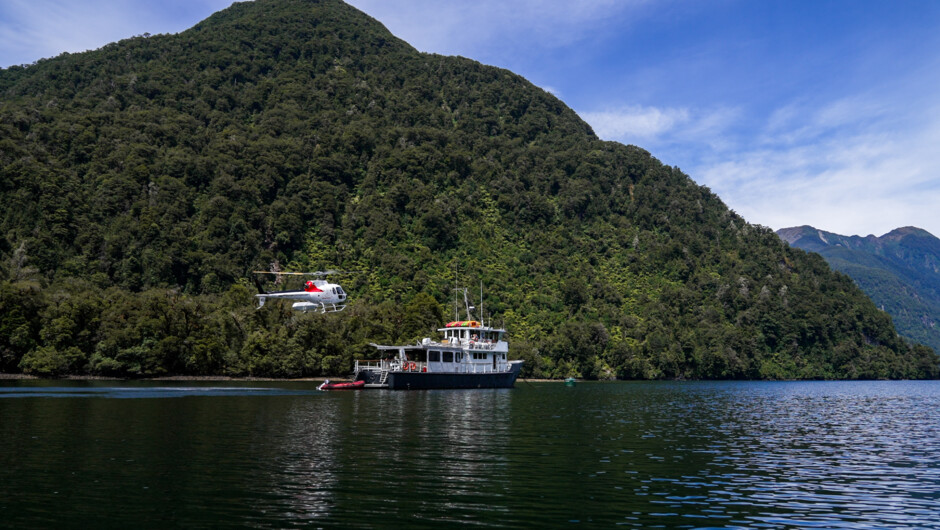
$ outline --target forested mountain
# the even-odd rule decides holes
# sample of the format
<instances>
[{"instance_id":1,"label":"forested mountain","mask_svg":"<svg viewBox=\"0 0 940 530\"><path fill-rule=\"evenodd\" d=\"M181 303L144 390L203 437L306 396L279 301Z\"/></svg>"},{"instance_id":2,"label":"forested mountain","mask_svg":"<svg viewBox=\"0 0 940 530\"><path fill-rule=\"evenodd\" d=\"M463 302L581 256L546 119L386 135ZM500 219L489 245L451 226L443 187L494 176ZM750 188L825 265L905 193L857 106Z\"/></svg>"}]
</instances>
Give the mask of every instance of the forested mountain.
<instances>
[{"instance_id":1,"label":"forested mountain","mask_svg":"<svg viewBox=\"0 0 940 530\"><path fill-rule=\"evenodd\" d=\"M898 228L880 237L845 236L819 230L809 226L802 226L777 230L778 235L794 247L818 253L835 269L848 275L870 296L877 306L890 314L900 334L911 341L927 345L940 353L940 239L926 231L915 227Z\"/></svg>"},{"instance_id":2,"label":"forested mountain","mask_svg":"<svg viewBox=\"0 0 940 530\"><path fill-rule=\"evenodd\" d=\"M513 355L525 359L527 375L640 378L886 378L937 377L939 359L926 347L908 345L898 337L891 322L847 277L832 272L819 256L791 249L767 228L749 224L677 168L665 166L641 148L602 141L561 101L513 73L467 59L419 53L364 14L336 0L258 0L234 5L179 35L136 36L91 52L58 57L0 71L0 275L0 370L47 374L76 373L140 376L172 373L293 376L349 373L353 359L375 356L369 344L425 337L449 313L455 280L469 286L486 285L484 307L511 331ZM335 268L367 272L340 279L353 301L344 313L293 315L284 303L254 310L248 271L273 267L295 270Z\"/></svg>"}]
</instances>

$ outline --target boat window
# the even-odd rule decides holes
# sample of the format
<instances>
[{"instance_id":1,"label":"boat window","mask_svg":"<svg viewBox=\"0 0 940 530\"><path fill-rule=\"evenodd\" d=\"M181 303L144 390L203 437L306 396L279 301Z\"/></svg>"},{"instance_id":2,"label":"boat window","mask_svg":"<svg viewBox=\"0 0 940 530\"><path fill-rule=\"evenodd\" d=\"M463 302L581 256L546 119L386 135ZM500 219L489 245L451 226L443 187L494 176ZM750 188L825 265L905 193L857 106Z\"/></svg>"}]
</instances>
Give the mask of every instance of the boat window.
<instances>
[{"instance_id":1,"label":"boat window","mask_svg":"<svg viewBox=\"0 0 940 530\"><path fill-rule=\"evenodd\" d=\"M443 362L453 362L454 360L454 352L446 351L444 352L443 353Z\"/></svg>"},{"instance_id":2,"label":"boat window","mask_svg":"<svg viewBox=\"0 0 940 530\"><path fill-rule=\"evenodd\" d=\"M440 352L438 351L429 351L428 354L428 361L431 362L440 362Z\"/></svg>"}]
</instances>

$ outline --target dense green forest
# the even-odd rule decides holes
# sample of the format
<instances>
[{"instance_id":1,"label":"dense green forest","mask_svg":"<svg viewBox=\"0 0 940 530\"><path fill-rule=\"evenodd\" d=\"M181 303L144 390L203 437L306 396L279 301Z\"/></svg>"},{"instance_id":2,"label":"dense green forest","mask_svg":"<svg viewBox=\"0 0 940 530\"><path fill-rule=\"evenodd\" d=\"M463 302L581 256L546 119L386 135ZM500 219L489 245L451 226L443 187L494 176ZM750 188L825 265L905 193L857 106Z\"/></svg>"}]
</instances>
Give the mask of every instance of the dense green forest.
<instances>
[{"instance_id":1,"label":"dense green forest","mask_svg":"<svg viewBox=\"0 0 940 530\"><path fill-rule=\"evenodd\" d=\"M819 253L832 268L851 277L876 305L891 316L900 335L913 342L929 346L936 352L940 352L940 240L925 230L914 227L898 228L882 236L846 236L819 230L809 226L802 226L777 230L778 235L794 247Z\"/></svg>"},{"instance_id":2,"label":"dense green forest","mask_svg":"<svg viewBox=\"0 0 940 530\"><path fill-rule=\"evenodd\" d=\"M171 374L211 374L291 377L348 374L354 358L374 357L370 342L395 342L427 336L450 313L455 281L474 288L483 281L487 313L510 330L513 357L526 359L524 376L615 378L937 378L938 358L930 348L904 343L889 320L845 275L832 272L820 256L791 249L769 229L749 224L679 169L664 165L641 148L602 141L560 100L510 72L462 58L419 53L364 14L336 0L258 0L234 5L181 34L134 37L91 51L0 70L0 371L48 375L93 374L135 377ZM351 306L337 314L292 314L286 303L254 308L249 271L274 267L284 270L348 269L366 272L337 279L350 294Z\"/></svg>"}]
</instances>

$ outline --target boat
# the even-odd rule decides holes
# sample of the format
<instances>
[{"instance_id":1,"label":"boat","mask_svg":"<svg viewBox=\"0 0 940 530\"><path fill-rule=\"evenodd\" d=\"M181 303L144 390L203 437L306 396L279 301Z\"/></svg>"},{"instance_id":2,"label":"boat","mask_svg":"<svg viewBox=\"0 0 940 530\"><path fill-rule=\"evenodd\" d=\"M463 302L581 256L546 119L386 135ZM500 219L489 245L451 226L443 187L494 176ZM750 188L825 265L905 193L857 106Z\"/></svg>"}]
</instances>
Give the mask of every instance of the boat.
<instances>
[{"instance_id":1,"label":"boat","mask_svg":"<svg viewBox=\"0 0 940 530\"><path fill-rule=\"evenodd\" d=\"M322 384L317 387L317 389L322 391L329 390L337 390L360 389L365 386L365 382L363 381L342 382L334 383L327 379Z\"/></svg>"},{"instance_id":2,"label":"boat","mask_svg":"<svg viewBox=\"0 0 940 530\"><path fill-rule=\"evenodd\" d=\"M372 344L378 351L380 360L356 360L354 370L354 381L363 382L367 388L385 388L395 390L495 388L512 388L522 368L523 360L508 360L507 330L470 319L451 321L437 331L444 337L440 340L426 338L412 345L384 345ZM472 307L467 303L468 318Z\"/></svg>"}]
</instances>

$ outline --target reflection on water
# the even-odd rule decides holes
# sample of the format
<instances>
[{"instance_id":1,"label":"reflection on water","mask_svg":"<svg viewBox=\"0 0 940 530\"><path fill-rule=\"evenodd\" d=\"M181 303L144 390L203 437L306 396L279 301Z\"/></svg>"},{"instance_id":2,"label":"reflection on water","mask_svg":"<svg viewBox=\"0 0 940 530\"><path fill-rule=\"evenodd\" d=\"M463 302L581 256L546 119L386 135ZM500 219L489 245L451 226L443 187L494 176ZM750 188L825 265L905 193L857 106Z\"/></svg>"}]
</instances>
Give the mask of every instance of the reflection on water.
<instances>
[{"instance_id":1,"label":"reflection on water","mask_svg":"<svg viewBox=\"0 0 940 530\"><path fill-rule=\"evenodd\" d=\"M188 385L137 385L4 382L0 390L0 521L11 526L84 526L105 521L112 526L271 526L432 527L442 523L511 527L556 526L568 524L685 527L940 527L940 382L797 383L660 383L532 384L521 382L507 390L314 392L315 383ZM177 399L89 399L89 397L134 397L176 397Z\"/></svg>"},{"instance_id":2,"label":"reflection on water","mask_svg":"<svg viewBox=\"0 0 940 530\"><path fill-rule=\"evenodd\" d=\"M498 484L507 482L505 448L508 444L508 428L512 390L481 390L477 391L440 391L406 392L368 391L349 394L331 393L325 402L339 402L342 419L336 423L340 427L333 442L340 457L335 462L339 490L344 492L340 508L331 516L331 521L354 526L372 526L397 522L408 525L471 521L477 518L493 517L491 511L503 509L499 503L490 501L501 494Z\"/></svg>"},{"instance_id":3,"label":"reflection on water","mask_svg":"<svg viewBox=\"0 0 940 530\"><path fill-rule=\"evenodd\" d=\"M334 507L334 491L337 486L339 469L337 441L342 423L338 410L339 404L338 400L318 399L319 400L294 401L281 419L283 428L275 432L267 430L251 442L254 447L251 451L269 453L269 461L258 473L258 496L251 500L257 516L253 518L261 525L270 520L282 520L301 525L312 523L329 515Z\"/></svg>"}]
</instances>

